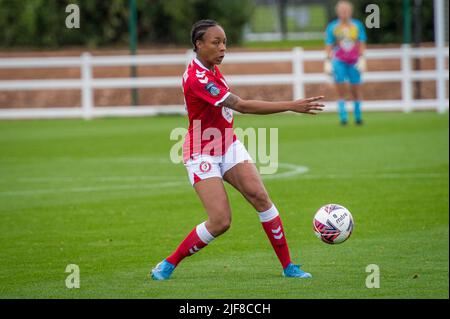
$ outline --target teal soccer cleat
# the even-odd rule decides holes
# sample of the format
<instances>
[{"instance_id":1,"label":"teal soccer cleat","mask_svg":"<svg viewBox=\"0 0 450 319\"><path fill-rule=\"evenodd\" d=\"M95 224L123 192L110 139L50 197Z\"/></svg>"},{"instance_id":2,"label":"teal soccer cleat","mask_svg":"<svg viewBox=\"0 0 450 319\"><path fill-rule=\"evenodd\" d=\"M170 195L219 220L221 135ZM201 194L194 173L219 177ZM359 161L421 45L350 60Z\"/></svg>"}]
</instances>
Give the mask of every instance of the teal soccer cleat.
<instances>
[{"instance_id":1,"label":"teal soccer cleat","mask_svg":"<svg viewBox=\"0 0 450 319\"><path fill-rule=\"evenodd\" d=\"M156 267L152 269L151 274L152 279L155 280L165 280L169 279L171 275L175 268L175 266L164 259L163 261L156 265Z\"/></svg>"},{"instance_id":2,"label":"teal soccer cleat","mask_svg":"<svg viewBox=\"0 0 450 319\"><path fill-rule=\"evenodd\" d=\"M296 265L292 263L290 263L283 271L283 276L287 277L306 278L312 278L312 275L300 269L300 266L302 265Z\"/></svg>"}]
</instances>

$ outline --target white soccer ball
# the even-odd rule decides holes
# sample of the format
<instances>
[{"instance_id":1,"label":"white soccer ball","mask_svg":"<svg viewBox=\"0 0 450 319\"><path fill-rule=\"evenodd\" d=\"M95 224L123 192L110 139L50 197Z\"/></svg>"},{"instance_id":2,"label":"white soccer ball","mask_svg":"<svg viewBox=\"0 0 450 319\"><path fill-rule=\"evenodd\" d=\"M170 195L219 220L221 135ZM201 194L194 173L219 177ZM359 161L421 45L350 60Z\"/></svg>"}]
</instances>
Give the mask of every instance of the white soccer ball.
<instances>
[{"instance_id":1,"label":"white soccer ball","mask_svg":"<svg viewBox=\"0 0 450 319\"><path fill-rule=\"evenodd\" d=\"M316 213L314 217L313 224L314 231L317 237L327 244L337 244L342 243L349 238L353 230L354 224L352 215L349 210L342 206L337 204L328 204L321 207Z\"/></svg>"}]
</instances>

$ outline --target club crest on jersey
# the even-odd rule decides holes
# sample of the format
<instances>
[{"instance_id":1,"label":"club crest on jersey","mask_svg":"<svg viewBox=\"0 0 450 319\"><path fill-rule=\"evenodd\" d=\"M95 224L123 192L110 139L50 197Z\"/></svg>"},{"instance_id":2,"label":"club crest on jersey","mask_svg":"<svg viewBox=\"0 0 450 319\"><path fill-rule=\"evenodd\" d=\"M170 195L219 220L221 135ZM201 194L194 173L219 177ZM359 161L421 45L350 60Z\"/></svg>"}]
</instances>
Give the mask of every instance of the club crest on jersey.
<instances>
[{"instance_id":1,"label":"club crest on jersey","mask_svg":"<svg viewBox=\"0 0 450 319\"><path fill-rule=\"evenodd\" d=\"M202 173L206 173L210 171L212 166L210 165L212 164L206 161L202 161L199 166L199 168Z\"/></svg>"},{"instance_id":2,"label":"club crest on jersey","mask_svg":"<svg viewBox=\"0 0 450 319\"><path fill-rule=\"evenodd\" d=\"M216 96L220 94L220 90L213 82L209 82L205 87L208 92L213 96Z\"/></svg>"}]
</instances>

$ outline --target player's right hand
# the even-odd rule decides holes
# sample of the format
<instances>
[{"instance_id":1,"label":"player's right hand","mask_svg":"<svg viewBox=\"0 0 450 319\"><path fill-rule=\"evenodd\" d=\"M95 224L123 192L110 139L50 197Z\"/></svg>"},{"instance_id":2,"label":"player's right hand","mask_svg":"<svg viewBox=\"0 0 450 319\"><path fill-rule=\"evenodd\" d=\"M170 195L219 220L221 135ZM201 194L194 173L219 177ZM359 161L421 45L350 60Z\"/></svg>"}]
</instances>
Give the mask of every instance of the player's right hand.
<instances>
[{"instance_id":1,"label":"player's right hand","mask_svg":"<svg viewBox=\"0 0 450 319\"><path fill-rule=\"evenodd\" d=\"M304 99L299 99L292 102L292 106L290 110L291 111L298 113L302 113L314 115L318 112L322 111L325 106L326 105L316 102L320 100L321 100L325 97L323 96L315 96L317 97L313 97Z\"/></svg>"}]
</instances>

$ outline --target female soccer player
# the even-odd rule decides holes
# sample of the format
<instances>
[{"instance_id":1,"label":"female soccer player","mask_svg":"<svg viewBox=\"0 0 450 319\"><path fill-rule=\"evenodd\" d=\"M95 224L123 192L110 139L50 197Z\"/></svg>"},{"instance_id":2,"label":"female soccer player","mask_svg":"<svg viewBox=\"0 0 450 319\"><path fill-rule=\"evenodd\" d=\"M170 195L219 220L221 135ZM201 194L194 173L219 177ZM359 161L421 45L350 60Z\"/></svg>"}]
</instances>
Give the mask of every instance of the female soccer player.
<instances>
[{"instance_id":1,"label":"female soccer player","mask_svg":"<svg viewBox=\"0 0 450 319\"><path fill-rule=\"evenodd\" d=\"M338 108L341 125L347 125L348 119L345 104L345 92L346 94L345 82L347 78L350 83L351 95L354 102L354 115L356 125L362 125L361 104L361 73L366 70L366 64L364 56L367 39L364 26L362 22L352 18L353 10L353 5L348 1L341 1L337 3L335 9L338 19L334 20L327 26L326 33L326 47L327 59L325 63L325 72L334 75L338 96Z\"/></svg>"},{"instance_id":2,"label":"female soccer player","mask_svg":"<svg viewBox=\"0 0 450 319\"><path fill-rule=\"evenodd\" d=\"M183 155L189 178L205 209L208 216L206 221L194 227L173 253L157 265L150 273L154 280L164 280L169 278L177 265L186 257L194 254L229 229L231 221L231 211L223 181L228 182L246 198L258 213L261 223L282 266L284 277L310 278L310 274L301 270L300 266L292 263L279 212L269 197L254 163L242 143L237 139L232 130L233 124L232 110L249 114L269 114L290 111L299 113L314 114L325 106L316 102L323 96L284 102L270 102L242 99L231 92L217 65L222 62L226 49L226 36L222 27L212 20L200 20L194 24L190 34L196 57L188 66L183 76L183 89L189 120L189 127L183 147ZM216 137L211 142L211 136Z\"/></svg>"}]
</instances>

